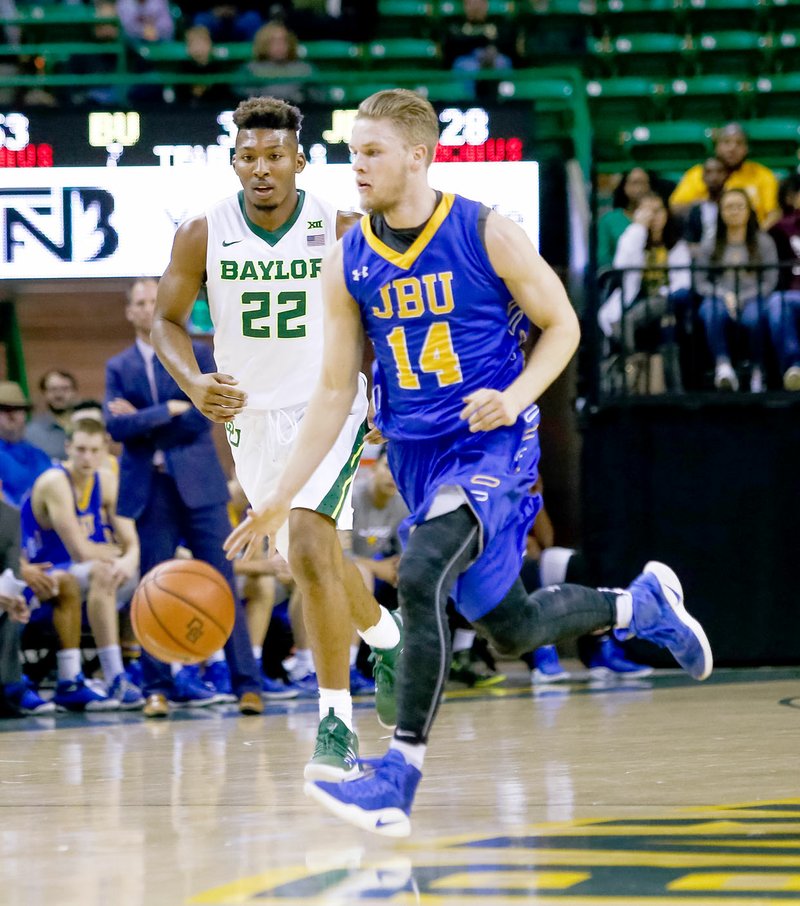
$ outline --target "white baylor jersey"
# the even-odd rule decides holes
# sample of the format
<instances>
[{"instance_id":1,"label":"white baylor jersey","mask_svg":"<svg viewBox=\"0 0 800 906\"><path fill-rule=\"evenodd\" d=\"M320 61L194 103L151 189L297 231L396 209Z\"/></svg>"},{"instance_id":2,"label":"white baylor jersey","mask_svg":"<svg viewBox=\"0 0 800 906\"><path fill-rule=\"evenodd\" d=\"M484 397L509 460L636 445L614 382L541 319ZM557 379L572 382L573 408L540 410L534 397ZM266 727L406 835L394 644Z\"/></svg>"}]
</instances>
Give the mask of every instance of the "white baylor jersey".
<instances>
[{"instance_id":1,"label":"white baylor jersey","mask_svg":"<svg viewBox=\"0 0 800 906\"><path fill-rule=\"evenodd\" d=\"M233 375L247 394L249 411L281 409L308 403L321 369L323 346L323 318L320 267L325 252L336 242L336 209L300 189L298 205L290 219L274 234L253 223L245 213L243 192L221 201L208 210L207 282L210 313L214 324L214 351L218 371Z\"/></svg>"}]
</instances>

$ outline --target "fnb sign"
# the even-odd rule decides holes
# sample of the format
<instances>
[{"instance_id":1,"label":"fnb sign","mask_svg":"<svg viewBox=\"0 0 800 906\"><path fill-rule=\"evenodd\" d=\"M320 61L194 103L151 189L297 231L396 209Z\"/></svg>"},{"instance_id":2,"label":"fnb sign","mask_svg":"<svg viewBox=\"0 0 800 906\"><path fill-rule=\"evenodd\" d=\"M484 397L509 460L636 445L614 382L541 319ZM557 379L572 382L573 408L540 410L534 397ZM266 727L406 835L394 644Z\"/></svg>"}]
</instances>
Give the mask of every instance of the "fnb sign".
<instances>
[{"instance_id":1,"label":"fnb sign","mask_svg":"<svg viewBox=\"0 0 800 906\"><path fill-rule=\"evenodd\" d=\"M97 261L112 256L119 246L118 233L110 222L114 209L114 197L105 189L93 187L77 187L0 189L0 228L2 232L2 252L0 262L14 264L53 256L62 262Z\"/></svg>"}]
</instances>

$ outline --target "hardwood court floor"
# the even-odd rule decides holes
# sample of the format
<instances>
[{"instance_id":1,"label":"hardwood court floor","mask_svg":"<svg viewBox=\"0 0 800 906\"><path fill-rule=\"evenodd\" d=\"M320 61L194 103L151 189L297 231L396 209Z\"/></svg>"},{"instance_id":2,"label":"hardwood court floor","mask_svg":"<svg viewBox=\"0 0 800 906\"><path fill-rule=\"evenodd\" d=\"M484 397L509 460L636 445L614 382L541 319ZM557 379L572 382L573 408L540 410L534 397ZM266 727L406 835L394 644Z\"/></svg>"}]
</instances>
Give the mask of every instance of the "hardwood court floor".
<instances>
[{"instance_id":1,"label":"hardwood court floor","mask_svg":"<svg viewBox=\"0 0 800 906\"><path fill-rule=\"evenodd\" d=\"M303 797L301 775L317 725L314 702L270 708L266 718L240 718L229 709L176 712L168 722L149 722L136 715L63 716L0 722L0 900L1 906L153 906L430 904L434 906L677 904L739 906L800 903L800 669L720 670L701 685L667 670L650 679L597 688L580 679L557 688L530 689L526 674L515 672L507 685L486 693L451 693L441 710L413 817L413 834L406 842L378 838L337 822ZM357 712L363 755L382 754L386 743L367 702Z\"/></svg>"}]
</instances>

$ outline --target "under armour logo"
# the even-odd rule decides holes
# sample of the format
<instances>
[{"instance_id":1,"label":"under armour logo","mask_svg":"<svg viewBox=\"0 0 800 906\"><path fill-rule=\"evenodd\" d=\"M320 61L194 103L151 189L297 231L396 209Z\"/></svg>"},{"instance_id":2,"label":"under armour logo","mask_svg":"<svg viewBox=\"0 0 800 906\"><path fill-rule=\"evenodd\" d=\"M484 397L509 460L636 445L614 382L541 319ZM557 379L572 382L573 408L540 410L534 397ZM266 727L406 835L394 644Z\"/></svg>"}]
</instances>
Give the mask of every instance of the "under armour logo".
<instances>
[{"instance_id":1,"label":"under armour logo","mask_svg":"<svg viewBox=\"0 0 800 906\"><path fill-rule=\"evenodd\" d=\"M362 278L366 278L368 275L368 266L363 266L359 269L355 269L351 272L353 281L358 282Z\"/></svg>"}]
</instances>

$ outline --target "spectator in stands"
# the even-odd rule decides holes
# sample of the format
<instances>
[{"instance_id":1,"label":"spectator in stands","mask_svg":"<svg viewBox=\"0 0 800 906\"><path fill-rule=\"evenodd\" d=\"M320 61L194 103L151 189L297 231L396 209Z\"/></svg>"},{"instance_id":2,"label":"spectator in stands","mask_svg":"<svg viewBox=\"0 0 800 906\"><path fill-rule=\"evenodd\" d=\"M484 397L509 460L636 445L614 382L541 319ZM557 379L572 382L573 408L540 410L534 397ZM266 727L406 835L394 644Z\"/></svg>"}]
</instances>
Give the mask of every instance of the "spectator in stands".
<instances>
[{"instance_id":1,"label":"spectator in stands","mask_svg":"<svg viewBox=\"0 0 800 906\"><path fill-rule=\"evenodd\" d=\"M612 195L612 210L606 212L597 220L597 267L606 267L612 264L619 238L632 221L633 214L641 198L652 189L651 175L641 167L635 167L622 174Z\"/></svg>"},{"instance_id":2,"label":"spectator in stands","mask_svg":"<svg viewBox=\"0 0 800 906\"><path fill-rule=\"evenodd\" d=\"M18 60L13 57L0 58L0 105L11 107L16 102L16 92L12 89L7 89L2 86L3 77L16 75L19 71ZM19 44L21 39L21 29L14 25L6 25L0 28L0 38L7 44ZM14 0L0 0L0 18L12 20L19 14Z\"/></svg>"},{"instance_id":3,"label":"spectator in stands","mask_svg":"<svg viewBox=\"0 0 800 906\"><path fill-rule=\"evenodd\" d=\"M55 711L55 704L42 699L22 673L20 651L20 629L29 620L30 612L22 592L25 583L17 580L20 569L20 522L18 510L0 499L0 715L7 716L41 715Z\"/></svg>"},{"instance_id":4,"label":"spectator in stands","mask_svg":"<svg viewBox=\"0 0 800 906\"><path fill-rule=\"evenodd\" d=\"M682 388L675 324L682 323L691 301L691 257L687 243L681 238L679 224L670 214L660 196L652 192L642 197L633 215L633 221L620 236L613 262L614 268L627 269L622 277L622 285L614 290L600 309L598 319L605 336L621 338L626 356L636 351L657 356L655 370L648 358L648 374L653 375L651 392L665 388L678 393Z\"/></svg>"},{"instance_id":5,"label":"spectator in stands","mask_svg":"<svg viewBox=\"0 0 800 906\"><path fill-rule=\"evenodd\" d=\"M209 77L227 71L228 66L213 57L213 42L208 28L202 25L195 25L186 30L185 40L187 59L181 66L181 73ZM186 106L196 106L200 104L214 104L221 106L230 103L232 96L228 85L216 81L212 82L205 81L192 84L179 84L175 86L176 101Z\"/></svg>"},{"instance_id":6,"label":"spectator in stands","mask_svg":"<svg viewBox=\"0 0 800 906\"><path fill-rule=\"evenodd\" d=\"M747 159L749 148L747 137L743 127L736 123L729 123L715 132L715 155L728 170L729 174L725 182L725 189L739 188L746 191L762 229L767 229L776 222L780 215L778 204L778 181L774 173L764 165ZM670 198L670 207L676 215L683 217L691 205L708 198L708 189L703 178L703 164L697 164L685 172Z\"/></svg>"},{"instance_id":7,"label":"spectator in stands","mask_svg":"<svg viewBox=\"0 0 800 906\"><path fill-rule=\"evenodd\" d=\"M689 209L684 229L684 236L693 254L697 253L701 244L705 241L713 241L716 230L718 214L718 205L729 171L717 157L709 157L703 164L702 176L707 192L707 198L695 204Z\"/></svg>"},{"instance_id":8,"label":"spectator in stands","mask_svg":"<svg viewBox=\"0 0 800 906\"><path fill-rule=\"evenodd\" d=\"M175 23L173 19L168 0L118 0L117 4L119 17L123 32L126 38L135 43L148 43L172 40L175 33Z\"/></svg>"},{"instance_id":9,"label":"spectator in stands","mask_svg":"<svg viewBox=\"0 0 800 906\"><path fill-rule=\"evenodd\" d=\"M192 25L205 27L209 32L214 43L219 44L252 41L257 31L265 23L262 14L263 7L255 2L240 0L236 2L221 3L214 0L183 0L181 8L187 21Z\"/></svg>"},{"instance_id":10,"label":"spectator in stands","mask_svg":"<svg viewBox=\"0 0 800 906\"><path fill-rule=\"evenodd\" d=\"M730 343L737 331L737 324L745 329L754 363L750 383L750 392L759 392L764 389L763 365L763 325L766 302L777 285L778 267L770 267L763 270L751 270L747 266L774 265L778 261L774 240L758 226L758 220L747 191L741 188L725 189L720 200L718 222L714 240L703 244L697 257L696 289L703 298L699 313L705 327L709 347L714 360L714 385L719 389L736 390L739 386L738 376L732 365Z\"/></svg>"},{"instance_id":11,"label":"spectator in stands","mask_svg":"<svg viewBox=\"0 0 800 906\"><path fill-rule=\"evenodd\" d=\"M442 47L445 66L452 68L458 58L465 58L475 60L483 57L477 52L488 51L487 59L506 59L509 67L515 55L516 34L507 17L490 16L488 0L463 0L463 16L448 22L442 37ZM481 68L505 68L500 66L493 67L484 64Z\"/></svg>"},{"instance_id":12,"label":"spectator in stands","mask_svg":"<svg viewBox=\"0 0 800 906\"><path fill-rule=\"evenodd\" d=\"M150 339L158 281L145 277L135 281L129 289L125 313L137 336L133 345L108 361L106 368L106 405L108 430L113 438L124 445L120 466L119 513L135 520L141 543L141 574L173 556L180 541L188 546L195 557L211 564L226 577L236 597L232 568L221 547L230 527L226 506L228 499L227 483L216 453L209 423L193 405L156 358ZM195 706L218 700L217 695L202 682L196 668L175 669L174 682L169 667L142 652L146 717L165 718L169 711L168 700ZM237 606L234 628L225 648L233 686L242 714L262 713L261 684L247 631L244 607ZM195 353L203 371L214 371L213 355L207 345L194 343Z\"/></svg>"},{"instance_id":13,"label":"spectator in stands","mask_svg":"<svg viewBox=\"0 0 800 906\"><path fill-rule=\"evenodd\" d=\"M236 86L235 91L244 98L264 93L265 83L269 83L269 93L273 96L297 104L302 103L306 96L306 84L302 81L290 81L297 78L303 79L313 74L313 69L310 64L299 60L297 55L298 43L297 36L282 23L273 21L268 23L260 28L253 39L253 59L242 68L241 73L243 79L252 79L256 81L246 81Z\"/></svg>"},{"instance_id":14,"label":"spectator in stands","mask_svg":"<svg viewBox=\"0 0 800 906\"><path fill-rule=\"evenodd\" d=\"M334 39L361 42L370 40L374 37L377 19L377 0L305 0L301 5L285 0L281 5L282 9L276 13L274 3L270 9L270 19L282 19L288 27L304 40Z\"/></svg>"},{"instance_id":15,"label":"spectator in stands","mask_svg":"<svg viewBox=\"0 0 800 906\"><path fill-rule=\"evenodd\" d=\"M114 73L118 71L119 59L116 45L120 40L120 21L102 21L95 24L92 29L94 40L97 46L93 53L74 56L57 69L61 72L68 72L78 76L88 76ZM94 85L84 87L77 83L69 92L71 102L77 105L88 104L112 109L127 102L127 93L124 87L113 85ZM119 19L116 0L95 0L95 15L101 19Z\"/></svg>"},{"instance_id":16,"label":"spectator in stands","mask_svg":"<svg viewBox=\"0 0 800 906\"><path fill-rule=\"evenodd\" d=\"M63 370L51 369L43 374L39 382L39 388L43 395L47 411L33 418L28 424L25 431L25 440L45 451L55 462L66 459L66 447L67 433L77 389L77 382L73 375Z\"/></svg>"},{"instance_id":17,"label":"spectator in stands","mask_svg":"<svg viewBox=\"0 0 800 906\"><path fill-rule=\"evenodd\" d=\"M24 440L26 417L32 406L18 383L10 381L1 381L0 386L0 479L3 485L3 493L8 502L18 507L38 476L51 466L51 460L46 452Z\"/></svg>"},{"instance_id":18,"label":"spectator in stands","mask_svg":"<svg viewBox=\"0 0 800 906\"><path fill-rule=\"evenodd\" d=\"M501 17L490 16L488 0L463 0L463 17L450 23L446 29L442 40L444 63L456 72L478 73L487 71L512 69L516 36L508 22ZM490 101L496 98L497 83L493 80L465 83L465 88L482 100Z\"/></svg>"},{"instance_id":19,"label":"spectator in stands","mask_svg":"<svg viewBox=\"0 0 800 906\"><path fill-rule=\"evenodd\" d=\"M779 260L792 262L791 266L781 268L779 291L774 293L767 302L767 314L772 341L778 358L778 363L783 376L784 390L800 391L800 340L798 336L798 320L800 316L800 176L793 174L781 182L779 196L782 200L783 217L769 231L775 243Z\"/></svg>"}]
</instances>

